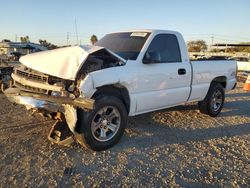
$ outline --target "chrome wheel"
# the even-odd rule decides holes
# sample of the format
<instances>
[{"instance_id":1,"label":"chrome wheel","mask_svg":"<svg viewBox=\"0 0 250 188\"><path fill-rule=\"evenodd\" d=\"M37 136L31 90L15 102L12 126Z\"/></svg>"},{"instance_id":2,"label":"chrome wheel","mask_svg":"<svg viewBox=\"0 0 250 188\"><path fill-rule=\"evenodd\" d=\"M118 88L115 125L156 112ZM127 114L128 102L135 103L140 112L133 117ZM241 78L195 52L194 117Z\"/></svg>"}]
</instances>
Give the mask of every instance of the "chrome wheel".
<instances>
[{"instance_id":1,"label":"chrome wheel","mask_svg":"<svg viewBox=\"0 0 250 188\"><path fill-rule=\"evenodd\" d=\"M102 108L95 114L91 124L91 130L93 137L97 140L101 142L105 142L110 140L115 136L119 129L121 122L121 117L120 113L116 107L112 106L107 106Z\"/></svg>"},{"instance_id":2,"label":"chrome wheel","mask_svg":"<svg viewBox=\"0 0 250 188\"><path fill-rule=\"evenodd\" d=\"M220 108L223 102L223 96L222 92L218 89L213 93L211 100L211 106L213 111L218 111Z\"/></svg>"}]
</instances>

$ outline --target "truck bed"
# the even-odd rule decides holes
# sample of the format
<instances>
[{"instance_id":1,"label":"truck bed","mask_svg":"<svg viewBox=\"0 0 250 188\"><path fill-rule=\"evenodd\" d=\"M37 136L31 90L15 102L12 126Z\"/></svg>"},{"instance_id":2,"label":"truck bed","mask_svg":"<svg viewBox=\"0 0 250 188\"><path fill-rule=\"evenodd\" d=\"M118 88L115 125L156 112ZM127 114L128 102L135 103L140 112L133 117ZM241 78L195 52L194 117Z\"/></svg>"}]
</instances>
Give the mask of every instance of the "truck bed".
<instances>
[{"instance_id":1,"label":"truck bed","mask_svg":"<svg viewBox=\"0 0 250 188\"><path fill-rule=\"evenodd\" d=\"M230 73L234 71L236 75L235 69L236 71L236 62L233 60L204 60L198 61L200 60L196 60L194 61L190 61L192 66L193 75L192 82L192 89L189 101L203 100L207 93L211 82L211 78L215 78L221 75L226 75L225 78L221 77L221 79L225 79L226 83L225 88L227 90L231 90L234 86L236 82L236 78L235 75L231 75Z\"/></svg>"}]
</instances>

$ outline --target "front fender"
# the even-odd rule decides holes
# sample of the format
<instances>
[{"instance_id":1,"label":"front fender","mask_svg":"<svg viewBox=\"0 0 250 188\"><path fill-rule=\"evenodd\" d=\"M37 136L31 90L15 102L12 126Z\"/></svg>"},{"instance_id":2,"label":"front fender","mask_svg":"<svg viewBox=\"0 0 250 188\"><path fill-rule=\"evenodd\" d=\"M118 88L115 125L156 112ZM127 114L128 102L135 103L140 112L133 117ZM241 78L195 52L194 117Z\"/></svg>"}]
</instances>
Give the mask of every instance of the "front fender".
<instances>
[{"instance_id":1,"label":"front fender","mask_svg":"<svg viewBox=\"0 0 250 188\"><path fill-rule=\"evenodd\" d=\"M89 73L85 78L85 79L81 81L79 89L81 93L82 96L89 98L91 98L96 91L98 87L104 86L107 85L113 85L121 82L117 74L114 74L115 68L116 70L118 69L114 67L114 68L110 68ZM115 76L113 75L117 75Z\"/></svg>"},{"instance_id":2,"label":"front fender","mask_svg":"<svg viewBox=\"0 0 250 188\"><path fill-rule=\"evenodd\" d=\"M134 79L134 75L133 71L127 70L126 71L125 66L121 67L114 67L96 71L89 73L85 79L81 82L80 87L81 95L88 98L91 99L99 87L110 85L114 85L121 86L127 89L129 95L130 103L129 115L134 115L136 110L136 97L133 95L131 95L131 89L135 89L137 86L136 79Z\"/></svg>"},{"instance_id":3,"label":"front fender","mask_svg":"<svg viewBox=\"0 0 250 188\"><path fill-rule=\"evenodd\" d=\"M80 95L83 97L87 98L91 98L95 92L96 90L94 86L94 82L92 77L89 73L80 83L79 89L80 91Z\"/></svg>"}]
</instances>

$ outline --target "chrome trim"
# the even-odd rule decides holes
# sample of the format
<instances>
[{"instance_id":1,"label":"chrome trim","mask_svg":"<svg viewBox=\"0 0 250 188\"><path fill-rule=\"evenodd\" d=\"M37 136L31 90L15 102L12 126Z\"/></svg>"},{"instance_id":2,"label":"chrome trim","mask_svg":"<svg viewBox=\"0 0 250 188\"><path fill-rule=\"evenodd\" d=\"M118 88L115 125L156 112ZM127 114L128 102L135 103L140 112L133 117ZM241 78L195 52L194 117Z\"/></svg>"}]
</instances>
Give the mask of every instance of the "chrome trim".
<instances>
[{"instance_id":1,"label":"chrome trim","mask_svg":"<svg viewBox=\"0 0 250 188\"><path fill-rule=\"evenodd\" d=\"M35 98L25 96L21 96L17 95L18 96L7 96L10 101L17 104L25 105L27 109L41 109L52 112L56 112L61 111L59 112L64 112L64 108L60 105L55 103L43 100L33 99Z\"/></svg>"}]
</instances>

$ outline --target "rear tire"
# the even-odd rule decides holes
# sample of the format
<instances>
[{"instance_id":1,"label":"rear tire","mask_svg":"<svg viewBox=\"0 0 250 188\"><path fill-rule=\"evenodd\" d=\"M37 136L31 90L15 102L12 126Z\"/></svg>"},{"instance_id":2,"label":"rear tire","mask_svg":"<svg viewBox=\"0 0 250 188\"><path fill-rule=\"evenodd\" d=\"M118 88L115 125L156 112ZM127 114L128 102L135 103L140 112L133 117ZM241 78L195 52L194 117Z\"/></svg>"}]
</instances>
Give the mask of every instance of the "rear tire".
<instances>
[{"instance_id":1,"label":"rear tire","mask_svg":"<svg viewBox=\"0 0 250 188\"><path fill-rule=\"evenodd\" d=\"M87 112L81 109L78 110L78 115L77 130L75 130L79 133L75 135L77 141L83 146L91 149L97 151L99 151L107 149L118 143L124 132L125 127L127 123L127 112L125 106L119 98L111 96L100 96L95 99L95 105L93 111Z\"/></svg>"},{"instance_id":2,"label":"rear tire","mask_svg":"<svg viewBox=\"0 0 250 188\"><path fill-rule=\"evenodd\" d=\"M199 102L198 103L198 107L201 113L206 114L212 117L216 117L221 111L223 107L225 98L225 92L223 87L220 83L216 82L212 82L208 92L204 100Z\"/></svg>"}]
</instances>

